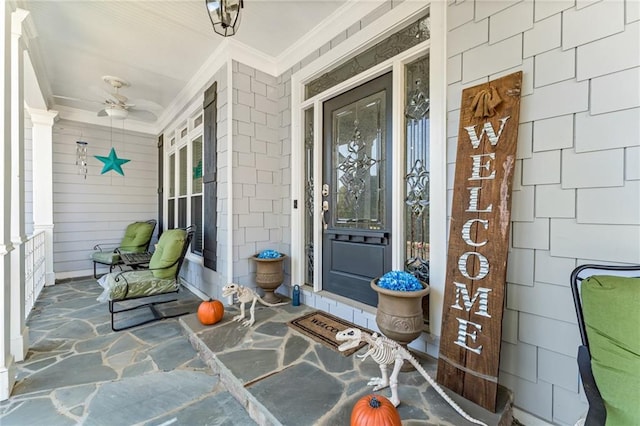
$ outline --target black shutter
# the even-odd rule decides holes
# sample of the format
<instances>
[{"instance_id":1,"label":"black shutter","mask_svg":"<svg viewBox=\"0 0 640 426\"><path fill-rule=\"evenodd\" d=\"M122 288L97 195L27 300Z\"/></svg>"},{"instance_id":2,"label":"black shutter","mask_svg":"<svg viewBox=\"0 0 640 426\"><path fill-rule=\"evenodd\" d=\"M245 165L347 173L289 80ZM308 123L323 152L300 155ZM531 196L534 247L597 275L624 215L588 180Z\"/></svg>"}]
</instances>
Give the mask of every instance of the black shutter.
<instances>
[{"instance_id":1,"label":"black shutter","mask_svg":"<svg viewBox=\"0 0 640 426\"><path fill-rule=\"evenodd\" d=\"M204 207L203 230L204 247L203 248L204 266L215 271L217 266L217 177L217 82L214 82L205 92L203 105L204 113L203 167L203 183Z\"/></svg>"},{"instance_id":2,"label":"black shutter","mask_svg":"<svg viewBox=\"0 0 640 426\"><path fill-rule=\"evenodd\" d=\"M163 229L163 164L163 160L164 156L163 149L163 135L161 134L158 138L157 149L158 147L158 187L157 189L158 199L158 239L162 233Z\"/></svg>"}]
</instances>

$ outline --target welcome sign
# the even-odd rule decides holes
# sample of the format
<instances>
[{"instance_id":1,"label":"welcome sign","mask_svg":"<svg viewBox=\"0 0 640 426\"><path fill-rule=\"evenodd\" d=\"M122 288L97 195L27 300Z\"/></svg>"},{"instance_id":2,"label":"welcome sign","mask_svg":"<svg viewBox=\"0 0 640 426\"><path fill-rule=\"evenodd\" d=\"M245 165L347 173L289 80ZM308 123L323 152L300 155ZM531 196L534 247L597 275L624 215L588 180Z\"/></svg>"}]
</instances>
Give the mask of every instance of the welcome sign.
<instances>
[{"instance_id":1,"label":"welcome sign","mask_svg":"<svg viewBox=\"0 0 640 426\"><path fill-rule=\"evenodd\" d=\"M439 383L492 412L496 411L498 377L507 257L509 242L511 191L515 163L522 71L464 90L462 94L457 156L449 241L442 330L437 376Z\"/></svg>"}]
</instances>

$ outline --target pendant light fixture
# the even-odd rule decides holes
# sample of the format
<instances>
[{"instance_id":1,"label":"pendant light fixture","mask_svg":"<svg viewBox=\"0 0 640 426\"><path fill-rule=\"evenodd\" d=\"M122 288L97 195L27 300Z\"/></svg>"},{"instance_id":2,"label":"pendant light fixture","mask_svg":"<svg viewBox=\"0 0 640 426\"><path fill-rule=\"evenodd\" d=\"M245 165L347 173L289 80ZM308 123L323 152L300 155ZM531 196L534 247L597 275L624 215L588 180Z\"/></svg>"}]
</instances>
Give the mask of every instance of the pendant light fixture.
<instances>
[{"instance_id":1,"label":"pendant light fixture","mask_svg":"<svg viewBox=\"0 0 640 426\"><path fill-rule=\"evenodd\" d=\"M243 6L243 0L205 0L206 7L215 32L225 37L236 35L240 22L240 13Z\"/></svg>"}]
</instances>

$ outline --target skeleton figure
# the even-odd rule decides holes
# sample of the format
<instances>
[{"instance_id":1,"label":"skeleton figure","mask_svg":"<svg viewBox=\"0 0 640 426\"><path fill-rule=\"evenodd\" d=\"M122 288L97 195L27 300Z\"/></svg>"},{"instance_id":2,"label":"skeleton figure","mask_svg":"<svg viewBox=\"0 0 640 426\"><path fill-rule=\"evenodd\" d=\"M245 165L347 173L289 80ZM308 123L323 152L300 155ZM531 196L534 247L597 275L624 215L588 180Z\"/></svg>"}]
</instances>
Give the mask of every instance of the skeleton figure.
<instances>
[{"instance_id":1,"label":"skeleton figure","mask_svg":"<svg viewBox=\"0 0 640 426\"><path fill-rule=\"evenodd\" d=\"M383 336L379 336L375 333L371 335L356 328L349 328L336 334L336 340L343 342L339 347L339 351L345 351L358 346L362 341L369 345L366 354L355 356L363 360L370 356L379 366L381 373L381 377L372 378L367 385L374 385L373 392L390 386L391 392L390 401L397 407L400 403L397 390L398 375L405 359L412 364L435 390L463 417L473 423L486 426L482 421L475 419L468 414L447 395L442 389L429 375L412 355L398 343ZM392 363L394 366L391 376L388 375L388 367Z\"/></svg>"},{"instance_id":2,"label":"skeleton figure","mask_svg":"<svg viewBox=\"0 0 640 426\"><path fill-rule=\"evenodd\" d=\"M263 300L253 289L245 287L234 283L228 285L223 287L222 292L222 296L225 297L236 295L240 306L241 314L233 317L232 320L240 322L241 320L244 327L252 326L255 321L255 306L257 301L266 306L273 307L280 306L288 304L288 302L284 302L276 304L269 303ZM250 319L245 321L245 303L249 302L252 302L250 309Z\"/></svg>"}]
</instances>

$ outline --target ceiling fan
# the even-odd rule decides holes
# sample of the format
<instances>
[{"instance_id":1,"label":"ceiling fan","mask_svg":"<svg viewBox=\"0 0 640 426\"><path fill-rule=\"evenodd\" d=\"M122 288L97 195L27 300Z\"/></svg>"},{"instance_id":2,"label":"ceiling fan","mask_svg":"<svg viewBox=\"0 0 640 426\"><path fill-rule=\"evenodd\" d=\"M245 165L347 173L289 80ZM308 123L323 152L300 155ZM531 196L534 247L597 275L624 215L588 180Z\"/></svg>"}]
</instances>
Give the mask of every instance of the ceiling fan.
<instances>
[{"instance_id":1,"label":"ceiling fan","mask_svg":"<svg viewBox=\"0 0 640 426\"><path fill-rule=\"evenodd\" d=\"M99 103L105 107L98 112L97 116L102 117L107 116L113 119L124 119L130 116L143 121L154 121L158 118L156 112L162 111L162 106L154 102L145 100L138 100L132 104L127 97L119 92L121 88L130 86L129 82L121 78L113 76L107 75L102 77L103 81L111 86L113 90L108 91L95 87L91 87L92 91L104 99L103 101L90 100L54 95L53 96L57 98L85 102Z\"/></svg>"}]
</instances>

